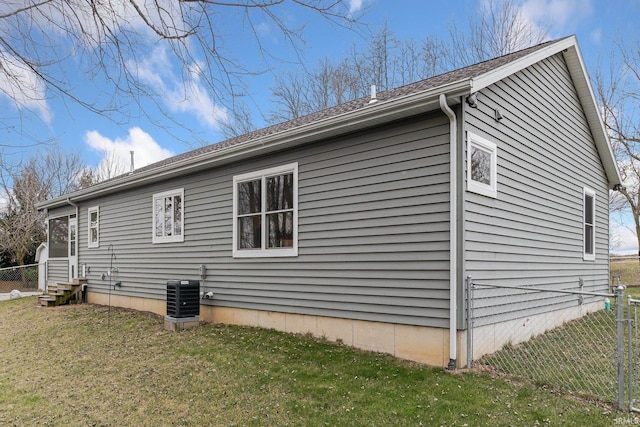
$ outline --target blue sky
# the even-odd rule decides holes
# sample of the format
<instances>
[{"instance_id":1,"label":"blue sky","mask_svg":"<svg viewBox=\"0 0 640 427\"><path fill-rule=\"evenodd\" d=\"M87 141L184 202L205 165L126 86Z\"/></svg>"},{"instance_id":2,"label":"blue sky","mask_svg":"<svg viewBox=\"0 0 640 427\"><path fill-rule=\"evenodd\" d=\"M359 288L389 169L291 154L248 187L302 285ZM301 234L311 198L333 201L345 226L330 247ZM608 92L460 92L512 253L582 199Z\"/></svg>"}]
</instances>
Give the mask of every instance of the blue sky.
<instances>
[{"instance_id":1,"label":"blue sky","mask_svg":"<svg viewBox=\"0 0 640 427\"><path fill-rule=\"evenodd\" d=\"M0 110L7 128L2 130L0 144L10 145L3 151L19 158L31 156L39 147L34 141L48 141L81 154L89 166L96 166L109 154L128 166L130 150L134 150L137 167L200 146L191 134L197 134L199 139L213 143L224 139L216 121L228 112L206 93L197 75L191 76L187 86L189 97L185 100L184 78L171 63L160 45L134 54L140 70L140 78L163 94L158 103L187 128L177 128L170 121L155 115L157 122L148 119L142 111L154 113L154 107L148 104L128 106L126 123L115 123L107 118L90 112L67 99L53 98L38 102L27 99L18 105L0 94ZM593 75L599 61L606 61L612 41L620 36L637 37L640 18L640 2L616 0L518 0L523 16L536 26L548 21L550 37L555 38L573 34L577 36L588 70ZM420 39L431 34L446 38L450 23L454 20L464 28L482 0L433 1L429 0L348 0L348 6L355 12L365 8L363 19L372 29L386 21L398 39ZM305 39L302 61L312 65L322 57L342 58L353 45L365 46L367 42L362 36L285 6L282 10L285 23L306 24ZM247 99L255 111L254 117L260 126L259 116L273 109L269 90L275 75L287 69L296 69L290 52L284 49L282 40L269 22L257 22L256 28L265 47L281 57L269 60L266 65L272 68L272 72L246 77ZM225 39L225 48L239 60L251 66L258 56L241 16L230 12L222 22L221 33L234 35ZM75 83L76 92L87 100L114 92L109 83L75 74L74 66L61 70ZM635 247L635 235L623 228L617 228L620 239L619 251Z\"/></svg>"}]
</instances>

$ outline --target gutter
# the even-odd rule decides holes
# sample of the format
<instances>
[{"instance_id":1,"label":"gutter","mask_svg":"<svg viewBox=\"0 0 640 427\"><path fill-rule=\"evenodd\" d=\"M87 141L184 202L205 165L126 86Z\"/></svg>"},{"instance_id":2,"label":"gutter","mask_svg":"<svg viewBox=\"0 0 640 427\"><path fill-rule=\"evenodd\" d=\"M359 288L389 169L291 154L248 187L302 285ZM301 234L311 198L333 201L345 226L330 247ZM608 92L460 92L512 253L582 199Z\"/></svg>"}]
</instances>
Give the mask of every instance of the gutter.
<instances>
[{"instance_id":1,"label":"gutter","mask_svg":"<svg viewBox=\"0 0 640 427\"><path fill-rule=\"evenodd\" d=\"M439 94L439 102L441 110L446 114L450 122L450 230L450 267L449 271L450 291L450 311L449 334L450 341L449 345L450 353L450 359L447 368L447 370L456 370L457 346L457 201L457 120L454 112L448 105L445 93Z\"/></svg>"}]
</instances>

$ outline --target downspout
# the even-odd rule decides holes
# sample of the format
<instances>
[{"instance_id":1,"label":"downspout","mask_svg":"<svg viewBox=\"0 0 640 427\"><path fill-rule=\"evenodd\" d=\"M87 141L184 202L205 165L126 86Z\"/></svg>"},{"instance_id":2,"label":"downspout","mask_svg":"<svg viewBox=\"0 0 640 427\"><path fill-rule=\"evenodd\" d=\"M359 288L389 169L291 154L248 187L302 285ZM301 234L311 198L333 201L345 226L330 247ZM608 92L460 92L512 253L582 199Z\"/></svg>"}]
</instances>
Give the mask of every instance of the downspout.
<instances>
[{"instance_id":1,"label":"downspout","mask_svg":"<svg viewBox=\"0 0 640 427\"><path fill-rule=\"evenodd\" d=\"M76 221L77 220L78 222L79 211L79 207L76 203L72 202L70 198L67 198L66 201L69 205L75 208Z\"/></svg>"},{"instance_id":2,"label":"downspout","mask_svg":"<svg viewBox=\"0 0 640 427\"><path fill-rule=\"evenodd\" d=\"M450 310L449 335L450 341L449 345L450 353L450 359L447 368L447 370L456 370L457 346L457 183L457 123L455 113L448 105L445 94L440 94L439 101L441 110L446 114L449 119L450 125L450 198L450 267L449 271L450 291Z\"/></svg>"}]
</instances>

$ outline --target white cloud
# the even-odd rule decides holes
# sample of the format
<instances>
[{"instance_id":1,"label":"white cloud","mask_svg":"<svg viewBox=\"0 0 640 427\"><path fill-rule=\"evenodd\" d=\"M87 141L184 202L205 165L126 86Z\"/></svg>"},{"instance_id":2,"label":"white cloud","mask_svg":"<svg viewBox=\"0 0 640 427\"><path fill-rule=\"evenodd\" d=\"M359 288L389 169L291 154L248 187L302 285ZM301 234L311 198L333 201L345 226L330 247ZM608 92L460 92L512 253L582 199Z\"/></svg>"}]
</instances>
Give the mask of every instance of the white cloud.
<instances>
[{"instance_id":1,"label":"white cloud","mask_svg":"<svg viewBox=\"0 0 640 427\"><path fill-rule=\"evenodd\" d=\"M597 28L590 33L590 38L592 42L598 45L600 45L602 41L602 30L599 28Z\"/></svg>"},{"instance_id":2,"label":"white cloud","mask_svg":"<svg viewBox=\"0 0 640 427\"><path fill-rule=\"evenodd\" d=\"M564 36L575 31L575 29L579 23L581 21L592 13L592 7L591 0L526 0L521 7L521 12L526 19L538 26L543 28L548 24L550 33L554 36Z\"/></svg>"},{"instance_id":3,"label":"white cloud","mask_svg":"<svg viewBox=\"0 0 640 427\"><path fill-rule=\"evenodd\" d=\"M85 135L84 142L92 149L98 152L103 157L96 170L107 175L107 178L119 174L128 172L130 169L130 152L134 150L135 164L136 168L142 167L155 162L165 159L174 155L172 151L161 147L150 135L138 127L130 128L126 138L117 138L113 140L102 135L96 131L88 131Z\"/></svg>"},{"instance_id":4,"label":"white cloud","mask_svg":"<svg viewBox=\"0 0 640 427\"><path fill-rule=\"evenodd\" d=\"M50 124L52 119L52 114L48 106L46 98L46 87L36 74L21 61L9 53L0 49L0 95L5 97L18 109L23 109L35 112L46 124Z\"/></svg>"},{"instance_id":5,"label":"white cloud","mask_svg":"<svg viewBox=\"0 0 640 427\"><path fill-rule=\"evenodd\" d=\"M257 33L261 38L265 38L267 37L271 38L273 35L273 31L271 26L266 22L262 22L258 24L257 24L255 28L255 29Z\"/></svg>"},{"instance_id":6,"label":"white cloud","mask_svg":"<svg viewBox=\"0 0 640 427\"><path fill-rule=\"evenodd\" d=\"M135 63L130 61L129 65L137 70L138 78L150 86L161 95L164 103L170 111L175 112L194 114L200 122L214 129L218 129L221 123L229 120L226 109L217 105L209 95L201 80L202 66L197 63L191 64L185 77L177 75L172 68L165 46L158 46L146 57L139 59Z\"/></svg>"},{"instance_id":7,"label":"white cloud","mask_svg":"<svg viewBox=\"0 0 640 427\"><path fill-rule=\"evenodd\" d=\"M0 13L11 14L22 7L25 11L19 15L21 19L29 19L39 29L48 34L57 34L68 40L77 40L86 47L95 48L112 38L114 34L124 31L134 30L136 34L156 39L154 28L159 28L171 35L184 35L191 28L185 21L185 17L179 3L173 0L159 0L138 2L120 1L92 2L81 0L42 2L35 8L29 0L14 0L9 2L0 2ZM127 37L132 36L130 31Z\"/></svg>"},{"instance_id":8,"label":"white cloud","mask_svg":"<svg viewBox=\"0 0 640 427\"><path fill-rule=\"evenodd\" d=\"M349 14L353 14L358 12L363 8L364 4L364 0L350 0L348 1L349 7Z\"/></svg>"}]
</instances>

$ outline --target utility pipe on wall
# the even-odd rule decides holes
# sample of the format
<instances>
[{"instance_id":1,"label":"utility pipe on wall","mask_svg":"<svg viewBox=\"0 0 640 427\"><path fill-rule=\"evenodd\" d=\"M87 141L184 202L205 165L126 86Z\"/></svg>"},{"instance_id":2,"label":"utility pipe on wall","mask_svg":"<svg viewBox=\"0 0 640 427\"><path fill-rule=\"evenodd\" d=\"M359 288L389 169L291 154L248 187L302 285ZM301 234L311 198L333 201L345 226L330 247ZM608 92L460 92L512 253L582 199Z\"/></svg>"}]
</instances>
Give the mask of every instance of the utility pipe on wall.
<instances>
[{"instance_id":1,"label":"utility pipe on wall","mask_svg":"<svg viewBox=\"0 0 640 427\"><path fill-rule=\"evenodd\" d=\"M440 108L448 116L450 123L450 198L450 267L449 271L450 289L450 320L449 324L450 334L450 358L447 369L451 370L455 370L456 366L457 348L457 183L457 123L455 113L448 105L445 94L440 94L439 98Z\"/></svg>"}]
</instances>

